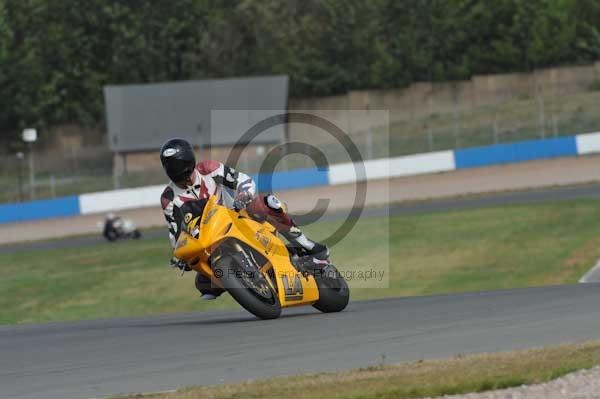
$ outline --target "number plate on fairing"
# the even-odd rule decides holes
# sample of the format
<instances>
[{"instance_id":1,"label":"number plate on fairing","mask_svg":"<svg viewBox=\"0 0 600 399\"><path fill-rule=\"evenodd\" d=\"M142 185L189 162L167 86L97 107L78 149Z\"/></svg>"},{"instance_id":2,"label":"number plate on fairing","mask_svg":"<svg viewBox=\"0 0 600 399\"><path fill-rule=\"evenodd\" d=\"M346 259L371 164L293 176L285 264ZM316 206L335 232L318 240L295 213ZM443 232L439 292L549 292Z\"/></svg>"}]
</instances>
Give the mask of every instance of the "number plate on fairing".
<instances>
[{"instance_id":1,"label":"number plate on fairing","mask_svg":"<svg viewBox=\"0 0 600 399\"><path fill-rule=\"evenodd\" d=\"M285 299L291 301L298 301L303 299L303 288L300 276L299 275L291 276L290 275L292 284L290 284L290 278L286 275L281 276L282 282L284 289Z\"/></svg>"}]
</instances>

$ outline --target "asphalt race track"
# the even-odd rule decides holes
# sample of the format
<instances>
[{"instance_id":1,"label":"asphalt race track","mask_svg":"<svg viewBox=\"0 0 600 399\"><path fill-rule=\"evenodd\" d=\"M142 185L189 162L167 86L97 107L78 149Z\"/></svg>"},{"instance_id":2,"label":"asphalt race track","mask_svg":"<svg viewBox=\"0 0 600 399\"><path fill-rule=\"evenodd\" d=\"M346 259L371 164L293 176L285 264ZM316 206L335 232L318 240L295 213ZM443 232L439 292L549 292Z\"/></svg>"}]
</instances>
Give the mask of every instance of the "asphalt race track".
<instances>
[{"instance_id":1,"label":"asphalt race track","mask_svg":"<svg viewBox=\"0 0 600 399\"><path fill-rule=\"evenodd\" d=\"M145 318L119 319L17 326L0 326L0 398L100 398L121 393L162 391L190 385L215 384L279 375L347 369L379 364L385 355L386 362L448 357L459 354L517 349L600 338L600 284L581 284L570 286L549 287L425 297L402 298L351 303L343 313L324 315L310 308L285 310L282 318L272 321L259 321L243 310L169 315ZM389 208L373 208L365 210L365 216L384 216L388 214L407 214L519 203L529 203L587 198L600 198L600 184L393 205ZM58 240L1 246L0 252L81 246L101 242L99 237L87 236ZM146 232L146 237L165 235L163 229ZM336 213L325 217L336 218Z\"/></svg>"},{"instance_id":2,"label":"asphalt race track","mask_svg":"<svg viewBox=\"0 0 600 399\"><path fill-rule=\"evenodd\" d=\"M600 285L590 284L486 292L439 296L402 298L351 303L346 311L336 314L319 314L311 308L288 309L279 320L260 321L243 311L216 312L168 315L159 317L0 327L0 398L83 398L102 397L127 392L161 391L189 385L225 383L278 375L346 369L379 364L384 354L386 362L448 357L459 354L525 348L600 338Z\"/></svg>"}]
</instances>

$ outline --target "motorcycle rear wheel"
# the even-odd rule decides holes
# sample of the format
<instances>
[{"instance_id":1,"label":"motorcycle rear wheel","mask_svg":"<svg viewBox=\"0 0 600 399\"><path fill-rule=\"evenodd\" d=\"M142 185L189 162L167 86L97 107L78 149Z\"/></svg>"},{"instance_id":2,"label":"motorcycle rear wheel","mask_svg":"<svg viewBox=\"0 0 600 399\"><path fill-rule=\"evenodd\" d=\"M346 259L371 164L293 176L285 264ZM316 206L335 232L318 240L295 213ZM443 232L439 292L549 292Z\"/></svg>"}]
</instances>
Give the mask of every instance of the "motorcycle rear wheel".
<instances>
[{"instance_id":1,"label":"motorcycle rear wheel","mask_svg":"<svg viewBox=\"0 0 600 399\"><path fill-rule=\"evenodd\" d=\"M268 283L265 276L257 270L247 271L234 257L227 255L218 259L213 266L213 272L221 281L223 286L236 301L249 312L262 319L274 319L280 316L281 312L281 306L277 295Z\"/></svg>"}]
</instances>

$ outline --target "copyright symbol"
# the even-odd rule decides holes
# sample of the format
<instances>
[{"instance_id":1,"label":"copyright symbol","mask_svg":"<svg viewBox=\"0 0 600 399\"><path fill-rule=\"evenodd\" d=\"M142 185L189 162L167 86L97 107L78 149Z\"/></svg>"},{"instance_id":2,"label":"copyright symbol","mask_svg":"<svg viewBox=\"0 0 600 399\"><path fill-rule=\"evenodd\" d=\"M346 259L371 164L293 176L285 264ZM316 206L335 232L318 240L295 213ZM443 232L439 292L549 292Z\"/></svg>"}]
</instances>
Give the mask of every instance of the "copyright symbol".
<instances>
[{"instance_id":1,"label":"copyright symbol","mask_svg":"<svg viewBox=\"0 0 600 399\"><path fill-rule=\"evenodd\" d=\"M279 125L285 125L293 123L307 125L319 128L324 132L332 136L345 150L352 162L356 178L356 189L353 204L344 222L328 237L322 240L327 245L334 246L350 233L360 218L366 201L367 188L366 181L366 170L362 156L358 148L347 133L330 121L319 116L302 112L285 112L264 119L254 125L242 135L235 146L241 150L230 152L225 165L237 166L244 150L257 137L263 132ZM259 187L266 186L263 191L272 192L272 177L275 172L276 166L281 159L278 149L285 154L314 154L311 158L320 170L327 170L328 164L325 154L316 147L307 143L289 142L276 147L269 152L260 168L257 183ZM315 222L325 213L329 200L325 199L318 199L317 204L308 214L303 215L309 223Z\"/></svg>"},{"instance_id":2,"label":"copyright symbol","mask_svg":"<svg viewBox=\"0 0 600 399\"><path fill-rule=\"evenodd\" d=\"M221 269L218 269L214 270L214 273L215 277L220 278L223 276L223 271Z\"/></svg>"}]
</instances>

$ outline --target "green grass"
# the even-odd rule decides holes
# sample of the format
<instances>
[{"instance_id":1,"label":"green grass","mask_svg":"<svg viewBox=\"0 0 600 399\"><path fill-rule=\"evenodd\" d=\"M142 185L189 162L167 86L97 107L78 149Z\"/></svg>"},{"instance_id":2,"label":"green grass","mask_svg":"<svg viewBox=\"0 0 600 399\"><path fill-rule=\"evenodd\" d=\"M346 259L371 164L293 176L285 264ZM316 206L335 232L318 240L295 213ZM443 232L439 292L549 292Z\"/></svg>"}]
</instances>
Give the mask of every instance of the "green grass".
<instances>
[{"instance_id":1,"label":"green grass","mask_svg":"<svg viewBox=\"0 0 600 399\"><path fill-rule=\"evenodd\" d=\"M401 399L431 397L494 390L545 382L562 376L576 370L590 368L600 364L600 343L596 342L586 343L512 352L463 356L442 360L421 361L391 365L375 365L366 368L344 372L315 374L273 378L244 383L185 388L175 392L144 396L153 399L197 399L270 398L293 397L299 399L331 398L364 399ZM127 396L128 399L138 398L140 396Z\"/></svg>"},{"instance_id":2,"label":"green grass","mask_svg":"<svg viewBox=\"0 0 600 399\"><path fill-rule=\"evenodd\" d=\"M380 286L376 281L353 281L352 300L361 299L495 289L566 283L574 283L600 256L600 201L581 200L550 204L522 205L362 220L348 236L333 248L333 260L343 270L373 269L388 272L389 288L358 288L362 286ZM192 272L182 276L166 267L170 252L166 238L100 244L71 249L49 250L0 254L0 324L8 324L155 314L160 313L238 307L228 296L209 302L200 301L194 287ZM306 231L320 240L339 226L338 221L309 226Z\"/></svg>"}]
</instances>

